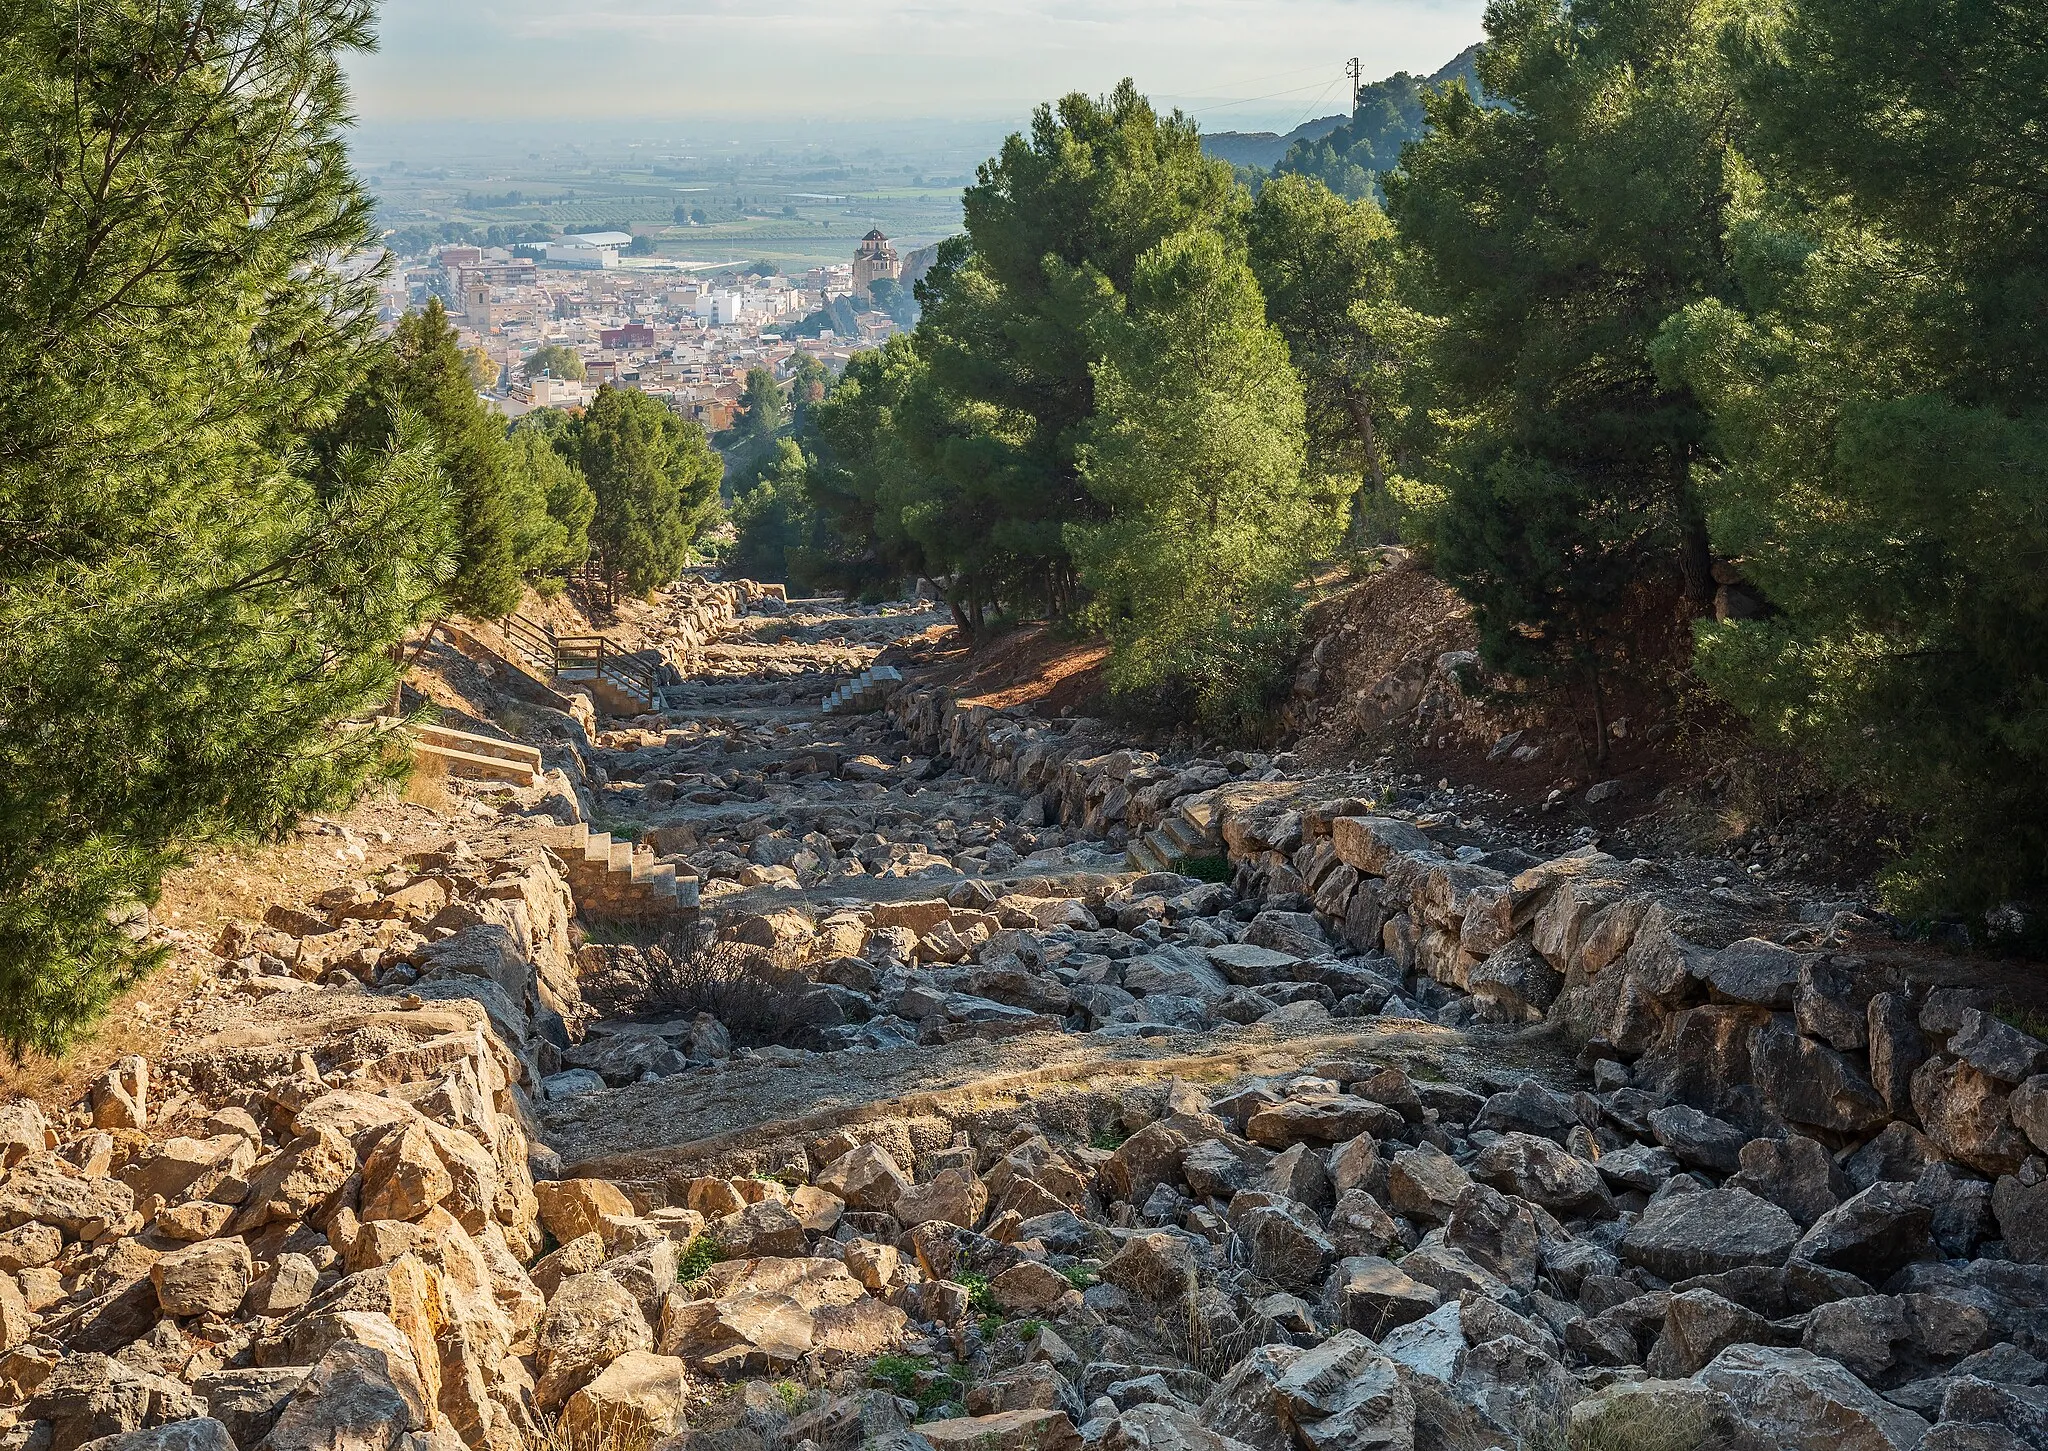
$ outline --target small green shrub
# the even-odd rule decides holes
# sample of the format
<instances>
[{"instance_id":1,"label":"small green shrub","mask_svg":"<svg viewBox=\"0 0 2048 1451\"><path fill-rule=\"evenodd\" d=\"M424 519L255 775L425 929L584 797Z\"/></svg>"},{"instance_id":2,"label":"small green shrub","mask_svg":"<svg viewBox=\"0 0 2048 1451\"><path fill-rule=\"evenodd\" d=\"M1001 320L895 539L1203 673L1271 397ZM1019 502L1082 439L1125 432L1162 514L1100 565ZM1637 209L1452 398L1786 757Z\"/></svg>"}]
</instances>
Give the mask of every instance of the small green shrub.
<instances>
[{"instance_id":1,"label":"small green shrub","mask_svg":"<svg viewBox=\"0 0 2048 1451\"><path fill-rule=\"evenodd\" d=\"M996 1313L996 1308L990 1296L989 1280L986 1275L970 1271L959 1274L955 1281L968 1291L970 1309L979 1314L991 1315Z\"/></svg>"},{"instance_id":2,"label":"small green shrub","mask_svg":"<svg viewBox=\"0 0 2048 1451\"><path fill-rule=\"evenodd\" d=\"M1098 1282L1099 1277L1094 1270L1084 1265L1075 1265L1064 1268L1060 1272L1075 1289L1084 1291Z\"/></svg>"},{"instance_id":3,"label":"small green shrub","mask_svg":"<svg viewBox=\"0 0 2048 1451\"><path fill-rule=\"evenodd\" d=\"M1234 872L1227 856L1221 854L1187 858L1180 863L1179 870L1181 874L1205 882L1227 884L1233 880Z\"/></svg>"},{"instance_id":4,"label":"small green shrub","mask_svg":"<svg viewBox=\"0 0 2048 1451\"><path fill-rule=\"evenodd\" d=\"M1120 1147L1128 1138L1129 1134L1119 1129L1096 1131L1091 1137L1090 1143L1093 1148L1106 1151L1113 1151Z\"/></svg>"},{"instance_id":5,"label":"small green shrub","mask_svg":"<svg viewBox=\"0 0 2048 1451\"><path fill-rule=\"evenodd\" d=\"M687 1286L702 1278L712 1266L726 1258L714 1241L702 1235L693 1238L685 1247L678 1259L677 1283Z\"/></svg>"}]
</instances>

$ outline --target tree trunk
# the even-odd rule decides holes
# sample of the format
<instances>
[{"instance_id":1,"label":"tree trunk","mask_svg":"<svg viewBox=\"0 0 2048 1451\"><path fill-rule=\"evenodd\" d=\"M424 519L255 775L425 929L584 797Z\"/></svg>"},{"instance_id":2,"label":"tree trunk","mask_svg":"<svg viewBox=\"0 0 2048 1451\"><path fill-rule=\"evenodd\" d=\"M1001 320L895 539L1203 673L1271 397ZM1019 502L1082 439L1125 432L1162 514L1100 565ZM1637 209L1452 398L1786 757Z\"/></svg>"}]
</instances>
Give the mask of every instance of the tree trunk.
<instances>
[{"instance_id":1,"label":"tree trunk","mask_svg":"<svg viewBox=\"0 0 2048 1451\"><path fill-rule=\"evenodd\" d=\"M1603 770L1607 766L1610 756L1608 728L1601 673L1597 659L1589 663L1588 670L1591 691L1596 741L1594 765Z\"/></svg>"},{"instance_id":2,"label":"tree trunk","mask_svg":"<svg viewBox=\"0 0 2048 1451\"><path fill-rule=\"evenodd\" d=\"M1365 511L1360 502L1367 500L1377 501L1386 497L1386 470L1370 408L1363 398L1351 394L1346 400L1366 456L1366 485L1353 499L1349 532L1353 548L1384 541L1377 539L1367 540Z\"/></svg>"}]
</instances>

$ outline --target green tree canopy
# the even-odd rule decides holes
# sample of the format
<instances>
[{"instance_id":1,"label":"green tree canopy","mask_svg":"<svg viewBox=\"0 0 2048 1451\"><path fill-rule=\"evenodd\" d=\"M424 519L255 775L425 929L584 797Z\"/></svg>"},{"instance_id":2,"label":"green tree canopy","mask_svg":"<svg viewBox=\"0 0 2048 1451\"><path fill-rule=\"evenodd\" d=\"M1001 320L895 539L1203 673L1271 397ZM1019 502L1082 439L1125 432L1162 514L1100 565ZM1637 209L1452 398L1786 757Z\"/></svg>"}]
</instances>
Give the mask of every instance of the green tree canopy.
<instances>
[{"instance_id":1,"label":"green tree canopy","mask_svg":"<svg viewBox=\"0 0 2048 1451\"><path fill-rule=\"evenodd\" d=\"M898 413L897 427L924 430L910 448L955 499L930 514L955 521L964 531L933 537L939 564L952 576L955 596L972 615L998 600L1065 608L1075 601L1073 573L1061 532L1063 525L1097 510L1079 476L1077 454L1093 414L1097 348L1090 325L1104 298L1094 279L1106 279L1113 295L1129 289L1139 258L1164 239L1198 225L1234 227L1243 201L1226 164L1204 158L1194 124L1178 114L1162 119L1127 80L1103 101L1076 94L1036 111L1029 136L1012 135L964 194L966 236L947 243L919 291L925 306L918 347L931 397Z\"/></svg>"},{"instance_id":2,"label":"green tree canopy","mask_svg":"<svg viewBox=\"0 0 2048 1451\"><path fill-rule=\"evenodd\" d=\"M1296 615L1294 596L1314 557L1336 541L1340 491L1304 478L1304 404L1282 337L1266 320L1264 298L1243 258L1215 230L1198 228L1166 239L1138 261L1126 306L1099 280L1105 303L1096 326L1104 358L1095 372L1099 408L1081 456L1082 476L1107 517L1097 522L1067 524L1066 537L1084 581L1095 594L1090 614L1106 627L1113 643L1110 682L1122 691L1177 684L1191 691L1199 720L1237 730L1266 711Z\"/></svg>"},{"instance_id":3,"label":"green tree canopy","mask_svg":"<svg viewBox=\"0 0 2048 1451\"><path fill-rule=\"evenodd\" d=\"M1732 295L1735 283L1724 254L1724 210L1740 120L1717 39L1722 5L1614 0L1518 0L1488 10L1489 43L1478 60L1486 92L1509 104L1485 110L1461 87L1428 96L1431 132L1387 181L1393 217L1417 260L1420 304L1440 319L1430 353L1431 409L1442 426L1432 443L1430 479L1447 497L1430 527L1439 569L1472 601L1485 655L1494 666L1590 681L1600 756L1598 669L1630 651L1638 627L1615 628L1632 591L1659 577L1674 578L1697 609L1712 593L1703 514L1688 482L1709 423L1689 389L1659 380L1649 347L1665 318L1695 299Z\"/></svg>"},{"instance_id":4,"label":"green tree canopy","mask_svg":"<svg viewBox=\"0 0 2048 1451\"><path fill-rule=\"evenodd\" d=\"M551 552L544 540L547 517L538 496L519 488L500 422L477 397L469 362L438 299L430 299L425 309L403 317L327 444L367 447L392 433L398 410L413 413L426 422L436 445L437 458L457 501L459 566L448 592L448 604L459 612L490 618L508 613L520 599L523 575L545 568L527 549Z\"/></svg>"},{"instance_id":5,"label":"green tree canopy","mask_svg":"<svg viewBox=\"0 0 2048 1451\"><path fill-rule=\"evenodd\" d=\"M585 379L587 372L586 366L578 350L563 344L546 344L526 358L522 365L522 374L529 380L545 375L554 378L572 381Z\"/></svg>"},{"instance_id":6,"label":"green tree canopy","mask_svg":"<svg viewBox=\"0 0 2048 1451\"><path fill-rule=\"evenodd\" d=\"M2048 79L2038 16L2008 5L1952 6L1933 0L1798 0L1728 34L1758 170L1741 178L1729 228L1741 296L1698 302L1666 328L1663 357L1675 379L1696 388L1714 413L1716 462L1701 473L1715 539L1775 607L1766 617L1701 627L1701 669L1770 736L1805 750L1897 812L1913 848L1891 875L1887 892L1901 910L1983 909L2048 894L2048 480Z\"/></svg>"},{"instance_id":7,"label":"green tree canopy","mask_svg":"<svg viewBox=\"0 0 2048 1451\"><path fill-rule=\"evenodd\" d=\"M1370 198L1348 203L1316 180L1282 174L1264 186L1248 218L1249 260L1266 298L1269 317L1285 338L1304 387L1309 446L1308 467L1312 474L1345 477L1354 483L1353 534L1362 543L1370 536L1389 540L1397 531L1398 512L1389 494L1392 442L1385 434L1405 418L1406 363L1421 324L1397 299L1397 245L1392 225Z\"/></svg>"},{"instance_id":8,"label":"green tree canopy","mask_svg":"<svg viewBox=\"0 0 2048 1451\"><path fill-rule=\"evenodd\" d=\"M210 0L178 7L9 5L0 89L0 591L0 1037L15 1051L62 1048L154 956L129 928L187 842L281 834L305 811L341 802L380 766L378 743L335 723L390 696L395 642L439 602L453 547L449 494L419 418L399 409L385 434L324 454L306 443L333 423L374 359L375 278L330 264L376 241L342 141L349 108L338 56L370 44L371 6L358 0Z\"/></svg>"},{"instance_id":9,"label":"green tree canopy","mask_svg":"<svg viewBox=\"0 0 2048 1451\"><path fill-rule=\"evenodd\" d=\"M589 533L591 561L611 587L643 592L673 579L686 565L699 532L716 513L722 465L699 426L681 419L661 401L638 391L602 386L582 420L578 440L582 472L596 500Z\"/></svg>"}]
</instances>

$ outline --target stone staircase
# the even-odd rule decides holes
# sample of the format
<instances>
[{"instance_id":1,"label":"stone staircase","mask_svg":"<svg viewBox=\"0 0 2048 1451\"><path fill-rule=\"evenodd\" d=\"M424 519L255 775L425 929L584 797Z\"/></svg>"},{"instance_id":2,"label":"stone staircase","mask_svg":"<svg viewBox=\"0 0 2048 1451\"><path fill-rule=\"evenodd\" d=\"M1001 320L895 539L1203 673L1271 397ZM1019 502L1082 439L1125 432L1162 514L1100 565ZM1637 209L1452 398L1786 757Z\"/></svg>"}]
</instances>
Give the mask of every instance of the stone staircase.
<instances>
[{"instance_id":1,"label":"stone staircase","mask_svg":"<svg viewBox=\"0 0 2048 1451\"><path fill-rule=\"evenodd\" d=\"M875 666L824 696L821 708L825 715L862 713L878 709L887 695L904 681L901 673L892 666Z\"/></svg>"},{"instance_id":2,"label":"stone staircase","mask_svg":"<svg viewBox=\"0 0 2048 1451\"><path fill-rule=\"evenodd\" d=\"M1179 872L1189 859L1225 856L1225 848L1219 826L1218 813L1213 803L1197 798L1171 811L1163 821L1133 838L1127 847L1126 858L1133 869L1145 872Z\"/></svg>"},{"instance_id":3,"label":"stone staircase","mask_svg":"<svg viewBox=\"0 0 2048 1451\"><path fill-rule=\"evenodd\" d=\"M441 763L449 775L466 779L503 781L522 786L531 786L538 783L543 767L539 750L525 744L464 732L436 725L420 725L409 728L415 761L430 760ZM401 723L390 717L379 717L377 725L382 731L401 727Z\"/></svg>"},{"instance_id":4,"label":"stone staircase","mask_svg":"<svg viewBox=\"0 0 2048 1451\"><path fill-rule=\"evenodd\" d=\"M679 876L673 864L658 861L651 851L582 824L542 827L539 838L563 863L579 912L598 918L643 922L694 919L700 905L700 883L696 876Z\"/></svg>"}]
</instances>

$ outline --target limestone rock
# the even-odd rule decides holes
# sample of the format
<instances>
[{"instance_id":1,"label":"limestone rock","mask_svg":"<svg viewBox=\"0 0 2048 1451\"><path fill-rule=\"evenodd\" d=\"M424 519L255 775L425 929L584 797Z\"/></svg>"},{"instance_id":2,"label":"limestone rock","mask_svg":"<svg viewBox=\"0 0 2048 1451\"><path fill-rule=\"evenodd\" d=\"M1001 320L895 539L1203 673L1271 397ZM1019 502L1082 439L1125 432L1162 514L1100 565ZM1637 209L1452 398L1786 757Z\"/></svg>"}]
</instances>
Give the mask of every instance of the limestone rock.
<instances>
[{"instance_id":1,"label":"limestone rock","mask_svg":"<svg viewBox=\"0 0 2048 1451\"><path fill-rule=\"evenodd\" d=\"M1388 1189L1391 1207L1402 1214L1429 1222L1441 1222L1448 1218L1459 1197L1471 1181L1465 1170L1441 1150L1430 1143L1396 1154L1389 1168Z\"/></svg>"},{"instance_id":2,"label":"limestone rock","mask_svg":"<svg viewBox=\"0 0 2048 1451\"><path fill-rule=\"evenodd\" d=\"M167 1316L184 1317L207 1314L223 1317L233 1314L242 1302L250 1286L253 1271L252 1258L247 1244L239 1239L217 1239L199 1243L160 1258L149 1270L160 1307Z\"/></svg>"},{"instance_id":3,"label":"limestone rock","mask_svg":"<svg viewBox=\"0 0 2048 1451\"><path fill-rule=\"evenodd\" d=\"M1914 1451L1929 1428L1922 1418L1881 1398L1838 1364L1799 1349L1776 1349L1744 1344L1727 1347L1696 1378L1698 1383L1728 1396L1745 1426L1769 1445L1788 1451Z\"/></svg>"},{"instance_id":4,"label":"limestone rock","mask_svg":"<svg viewBox=\"0 0 2048 1451\"><path fill-rule=\"evenodd\" d=\"M86 1444L80 1451L237 1451L227 1427L210 1417L197 1417L156 1427L103 1438Z\"/></svg>"},{"instance_id":5,"label":"limestone rock","mask_svg":"<svg viewBox=\"0 0 2048 1451\"><path fill-rule=\"evenodd\" d=\"M838 1196L848 1207L860 1211L889 1211L910 1182L886 1150L873 1143L860 1145L837 1158L817 1173L814 1180L816 1186Z\"/></svg>"},{"instance_id":6,"label":"limestone rock","mask_svg":"<svg viewBox=\"0 0 2048 1451\"><path fill-rule=\"evenodd\" d=\"M2013 1126L2008 1110L2008 1094L1996 1080L1961 1061L1939 1056L1927 1060L1911 1077L1912 1106L1926 1132L1948 1157L1988 1175L2011 1174L2027 1155L2027 1139Z\"/></svg>"},{"instance_id":7,"label":"limestone rock","mask_svg":"<svg viewBox=\"0 0 2048 1451\"><path fill-rule=\"evenodd\" d=\"M1936 1250L1929 1233L1933 1218L1931 1210L1893 1183L1880 1182L1857 1194L1816 1221L1793 1250L1794 1258L1850 1273L1874 1284L1881 1283L1906 1263L1935 1257Z\"/></svg>"},{"instance_id":8,"label":"limestone rock","mask_svg":"<svg viewBox=\"0 0 2048 1451\"><path fill-rule=\"evenodd\" d=\"M683 1360L632 1350L622 1355L567 1399L558 1426L559 1434L570 1451L613 1451L620 1447L650 1446L684 1428L688 1372Z\"/></svg>"},{"instance_id":9,"label":"limestone rock","mask_svg":"<svg viewBox=\"0 0 2048 1451\"><path fill-rule=\"evenodd\" d=\"M898 1195L891 1209L896 1219L907 1228L930 1222L941 1222L972 1229L979 1224L989 1198L987 1186L969 1170L948 1167L926 1183L907 1186Z\"/></svg>"},{"instance_id":10,"label":"limestone rock","mask_svg":"<svg viewBox=\"0 0 2048 1451\"><path fill-rule=\"evenodd\" d=\"M1412 1278L1389 1260L1372 1256L1355 1256L1341 1260L1325 1291L1326 1305L1336 1323L1378 1341L1397 1328L1419 1320L1435 1311L1443 1299L1437 1290Z\"/></svg>"},{"instance_id":11,"label":"limestone rock","mask_svg":"<svg viewBox=\"0 0 2048 1451\"><path fill-rule=\"evenodd\" d=\"M1044 1409L1020 1409L987 1415L921 1423L916 1429L938 1451L1079 1451L1081 1439L1068 1415L1063 1411Z\"/></svg>"},{"instance_id":12,"label":"limestone rock","mask_svg":"<svg viewBox=\"0 0 2048 1451\"><path fill-rule=\"evenodd\" d=\"M344 1339L327 1350L281 1412L263 1444L270 1451L411 1451L412 1437L433 1425L434 1407L413 1366L390 1352Z\"/></svg>"},{"instance_id":13,"label":"limestone rock","mask_svg":"<svg viewBox=\"0 0 2048 1451\"><path fill-rule=\"evenodd\" d=\"M1798 1227L1783 1209L1742 1189L1724 1188L1654 1200L1624 1237L1619 1248L1623 1258L1671 1281L1753 1265L1782 1266L1800 1237Z\"/></svg>"},{"instance_id":14,"label":"limestone rock","mask_svg":"<svg viewBox=\"0 0 2048 1451\"><path fill-rule=\"evenodd\" d=\"M364 1163L361 1219L414 1221L452 1194L455 1184L423 1125L414 1122L387 1134Z\"/></svg>"},{"instance_id":15,"label":"limestone rock","mask_svg":"<svg viewBox=\"0 0 2048 1451\"><path fill-rule=\"evenodd\" d=\"M1481 1151L1473 1167L1473 1176L1503 1193L1515 1195L1564 1217L1604 1216L1613 1213L1613 1200L1595 1165L1572 1154L1546 1138L1520 1133L1505 1133Z\"/></svg>"},{"instance_id":16,"label":"limestone rock","mask_svg":"<svg viewBox=\"0 0 2048 1451\"><path fill-rule=\"evenodd\" d=\"M629 1352L653 1349L652 1331L635 1297L606 1272L598 1269L566 1280L548 1306L538 1331L535 1397L543 1411L555 1412L613 1361Z\"/></svg>"}]
</instances>

